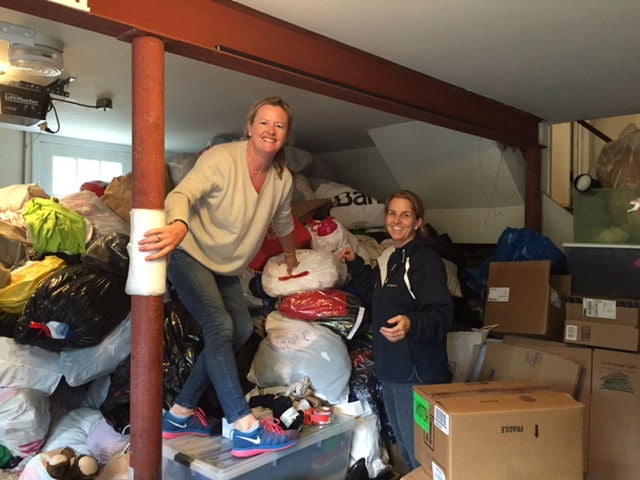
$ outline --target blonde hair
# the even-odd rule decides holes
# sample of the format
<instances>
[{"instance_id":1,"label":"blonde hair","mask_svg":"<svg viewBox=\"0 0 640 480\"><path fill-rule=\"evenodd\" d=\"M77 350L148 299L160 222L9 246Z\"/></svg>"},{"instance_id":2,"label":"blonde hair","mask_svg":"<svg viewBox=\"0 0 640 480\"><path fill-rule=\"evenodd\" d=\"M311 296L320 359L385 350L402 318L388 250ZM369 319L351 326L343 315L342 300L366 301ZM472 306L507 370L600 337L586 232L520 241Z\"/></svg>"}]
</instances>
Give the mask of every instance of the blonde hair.
<instances>
[{"instance_id":1,"label":"blonde hair","mask_svg":"<svg viewBox=\"0 0 640 480\"><path fill-rule=\"evenodd\" d=\"M293 111L286 101L277 96L272 96L270 97L265 97L256 101L247 114L247 120L245 128L245 137L248 137L248 126L254 123L258 110L262 107L268 105L281 108L287 116L287 132L285 141L285 145L290 143L292 139L293 124L294 116ZM273 161L274 167L279 176L281 176L285 166L285 149L283 145L276 153Z\"/></svg>"}]
</instances>

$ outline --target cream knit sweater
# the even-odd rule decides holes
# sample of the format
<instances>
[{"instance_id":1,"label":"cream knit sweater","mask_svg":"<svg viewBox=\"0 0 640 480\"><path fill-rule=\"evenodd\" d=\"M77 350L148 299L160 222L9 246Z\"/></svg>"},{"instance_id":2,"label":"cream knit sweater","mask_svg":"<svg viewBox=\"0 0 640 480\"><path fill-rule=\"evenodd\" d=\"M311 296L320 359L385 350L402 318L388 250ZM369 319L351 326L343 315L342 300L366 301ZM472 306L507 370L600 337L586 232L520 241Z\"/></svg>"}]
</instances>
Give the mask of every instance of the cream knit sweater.
<instances>
[{"instance_id":1,"label":"cream knit sweater","mask_svg":"<svg viewBox=\"0 0 640 480\"><path fill-rule=\"evenodd\" d=\"M206 267L217 273L227 275L238 275L254 257L258 251L270 225L278 237L292 233L294 226L291 210L292 174L285 168L281 179L271 166L261 192L257 193L251 181L246 161L247 141L217 145L208 149L200 156L193 168L166 198L165 205L167 223L179 219L187 221L190 229L179 247L183 249Z\"/></svg>"}]
</instances>

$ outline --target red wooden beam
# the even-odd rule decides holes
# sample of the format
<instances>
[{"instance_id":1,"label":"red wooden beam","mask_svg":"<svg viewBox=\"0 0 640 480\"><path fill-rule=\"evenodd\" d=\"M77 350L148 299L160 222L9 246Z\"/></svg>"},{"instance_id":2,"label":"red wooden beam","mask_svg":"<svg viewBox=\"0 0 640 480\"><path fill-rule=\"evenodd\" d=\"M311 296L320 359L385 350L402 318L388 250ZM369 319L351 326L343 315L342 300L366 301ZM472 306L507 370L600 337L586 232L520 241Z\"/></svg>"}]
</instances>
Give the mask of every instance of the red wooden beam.
<instances>
[{"instance_id":1,"label":"red wooden beam","mask_svg":"<svg viewBox=\"0 0 640 480\"><path fill-rule=\"evenodd\" d=\"M361 105L494 140L510 145L524 147L538 144L538 118L529 114L428 76L227 0L191 0L182 2L150 0L89 0L90 14L43 0L0 0L2 6L114 36L127 41L136 33L151 34L164 40L166 51Z\"/></svg>"}]
</instances>

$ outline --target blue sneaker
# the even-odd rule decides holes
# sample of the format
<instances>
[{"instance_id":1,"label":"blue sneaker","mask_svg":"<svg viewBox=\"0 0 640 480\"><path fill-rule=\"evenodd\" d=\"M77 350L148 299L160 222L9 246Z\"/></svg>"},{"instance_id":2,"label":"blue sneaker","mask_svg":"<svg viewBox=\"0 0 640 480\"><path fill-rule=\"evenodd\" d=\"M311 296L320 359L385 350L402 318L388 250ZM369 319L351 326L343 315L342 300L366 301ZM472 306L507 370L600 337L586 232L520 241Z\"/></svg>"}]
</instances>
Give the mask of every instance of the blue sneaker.
<instances>
[{"instance_id":1,"label":"blue sneaker","mask_svg":"<svg viewBox=\"0 0 640 480\"><path fill-rule=\"evenodd\" d=\"M279 420L271 417L260 419L260 424L254 430L247 432L243 432L236 429L233 431L232 440L232 448L231 452L234 457L248 457L271 451L276 451L288 448L298 443L300 438L298 430L283 430L279 424Z\"/></svg>"},{"instance_id":2,"label":"blue sneaker","mask_svg":"<svg viewBox=\"0 0 640 480\"><path fill-rule=\"evenodd\" d=\"M164 414L162 420L162 437L166 439L171 439L185 435L208 436L212 434L213 425L209 422L201 408L197 408L192 416L185 418L179 418L175 416L169 411Z\"/></svg>"}]
</instances>

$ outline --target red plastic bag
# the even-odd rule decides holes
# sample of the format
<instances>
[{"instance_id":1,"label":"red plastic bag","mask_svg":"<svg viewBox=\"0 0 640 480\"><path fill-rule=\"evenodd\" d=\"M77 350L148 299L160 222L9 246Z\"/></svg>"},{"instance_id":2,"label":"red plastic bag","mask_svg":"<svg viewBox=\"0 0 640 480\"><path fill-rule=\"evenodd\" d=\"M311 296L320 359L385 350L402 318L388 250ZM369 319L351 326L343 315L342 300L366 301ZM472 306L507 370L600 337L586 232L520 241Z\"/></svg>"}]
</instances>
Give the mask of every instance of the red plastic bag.
<instances>
[{"instance_id":1,"label":"red plastic bag","mask_svg":"<svg viewBox=\"0 0 640 480\"><path fill-rule=\"evenodd\" d=\"M281 313L290 318L305 320L315 320L320 318L335 317L345 317L348 313L347 292L335 289L326 289L324 290L316 290L289 295L282 298L278 308Z\"/></svg>"}]
</instances>

